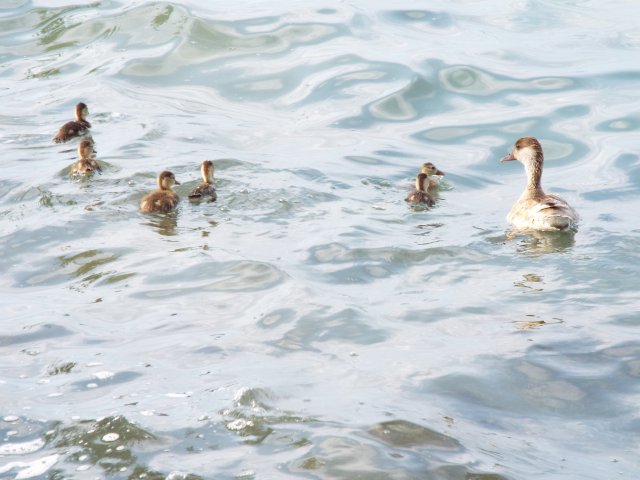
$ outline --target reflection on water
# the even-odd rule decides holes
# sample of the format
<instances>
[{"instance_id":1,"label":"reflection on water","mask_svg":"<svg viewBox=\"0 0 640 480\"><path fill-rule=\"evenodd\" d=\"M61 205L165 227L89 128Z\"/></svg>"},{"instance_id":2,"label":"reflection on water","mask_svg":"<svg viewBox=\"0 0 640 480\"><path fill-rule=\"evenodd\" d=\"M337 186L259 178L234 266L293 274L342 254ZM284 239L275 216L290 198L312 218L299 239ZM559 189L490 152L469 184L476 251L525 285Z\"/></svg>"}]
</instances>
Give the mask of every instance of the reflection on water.
<instances>
[{"instance_id":1,"label":"reflection on water","mask_svg":"<svg viewBox=\"0 0 640 480\"><path fill-rule=\"evenodd\" d=\"M164 214L146 214L147 221L141 223L141 225L152 227L159 235L171 237L177 235L177 226L178 212L174 211Z\"/></svg>"},{"instance_id":2,"label":"reflection on water","mask_svg":"<svg viewBox=\"0 0 640 480\"><path fill-rule=\"evenodd\" d=\"M508 241L515 242L517 251L521 254L533 257L548 254L565 252L571 249L575 244L575 240L576 232L572 231L561 232L547 231L532 231L522 232L510 230L506 236Z\"/></svg>"},{"instance_id":3,"label":"reflection on water","mask_svg":"<svg viewBox=\"0 0 640 480\"><path fill-rule=\"evenodd\" d=\"M392 5L376 0L356 6L331 0L321 8L292 2L74 2L4 2L0 17L0 127L4 161L0 181L0 458L0 478L160 478L467 479L581 478L637 478L637 390L629 380L640 372L637 317L640 270L638 120L637 21L625 2L589 3L433 3L426 11L407 1ZM578 233L510 231L504 218L523 185L522 171L502 171L496 161L523 134L538 136L546 147L545 181L578 207L582 220ZM55 146L50 140L79 100L87 102L103 175L70 179L67 166L76 159L77 140ZM175 213L140 215L137 205L149 186L149 172L174 171L183 200ZM429 160L447 173L435 208L409 208L404 200L420 166ZM193 205L183 199L200 180L198 167L205 157L214 159L217 202Z\"/></svg>"}]
</instances>

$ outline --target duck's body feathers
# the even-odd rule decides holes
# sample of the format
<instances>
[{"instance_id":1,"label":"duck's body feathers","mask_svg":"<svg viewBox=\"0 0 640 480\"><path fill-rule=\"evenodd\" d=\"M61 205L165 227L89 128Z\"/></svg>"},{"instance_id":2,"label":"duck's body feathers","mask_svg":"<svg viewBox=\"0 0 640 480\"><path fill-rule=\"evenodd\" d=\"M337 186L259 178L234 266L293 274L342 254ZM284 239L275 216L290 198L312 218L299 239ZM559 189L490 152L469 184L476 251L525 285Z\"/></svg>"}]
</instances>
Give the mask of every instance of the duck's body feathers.
<instances>
[{"instance_id":1,"label":"duck's body feathers","mask_svg":"<svg viewBox=\"0 0 640 480\"><path fill-rule=\"evenodd\" d=\"M102 171L98 163L95 159L91 158L82 158L72 165L70 175L87 175Z\"/></svg>"},{"instance_id":2,"label":"duck's body feathers","mask_svg":"<svg viewBox=\"0 0 640 480\"><path fill-rule=\"evenodd\" d=\"M568 230L575 229L577 225L578 216L576 211L563 199L556 195L548 194L541 198L529 198L521 199L514 204L506 219L517 229L524 230L530 229L537 230Z\"/></svg>"},{"instance_id":3,"label":"duck's body feathers","mask_svg":"<svg viewBox=\"0 0 640 480\"><path fill-rule=\"evenodd\" d=\"M54 138L54 143L62 143L67 141L71 139L82 135L86 133L90 127L91 129L91 124L87 121L70 121L61 126Z\"/></svg>"},{"instance_id":4,"label":"duck's body feathers","mask_svg":"<svg viewBox=\"0 0 640 480\"><path fill-rule=\"evenodd\" d=\"M167 213L175 209L179 202L179 197L175 192L163 190L150 193L143 198L140 205L140 211L144 213Z\"/></svg>"},{"instance_id":5,"label":"duck's body feathers","mask_svg":"<svg viewBox=\"0 0 640 480\"><path fill-rule=\"evenodd\" d=\"M435 206L435 201L433 197L429 194L423 191L418 190L415 189L406 197L405 201L410 203L417 204L425 204L430 207Z\"/></svg>"}]
</instances>

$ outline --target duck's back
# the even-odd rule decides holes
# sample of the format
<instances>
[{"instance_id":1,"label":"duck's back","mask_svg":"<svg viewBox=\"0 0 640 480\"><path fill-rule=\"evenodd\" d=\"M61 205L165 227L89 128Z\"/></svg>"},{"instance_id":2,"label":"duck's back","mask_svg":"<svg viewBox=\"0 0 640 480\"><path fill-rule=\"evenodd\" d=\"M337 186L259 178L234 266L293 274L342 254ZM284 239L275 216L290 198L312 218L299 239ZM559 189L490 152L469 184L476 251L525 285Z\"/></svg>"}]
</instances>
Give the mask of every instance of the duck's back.
<instances>
[{"instance_id":1,"label":"duck's back","mask_svg":"<svg viewBox=\"0 0 640 480\"><path fill-rule=\"evenodd\" d=\"M425 204L429 206L434 206L435 202L433 198L428 194L424 192L415 189L406 197L405 201L410 203L419 204Z\"/></svg>"},{"instance_id":2,"label":"duck's back","mask_svg":"<svg viewBox=\"0 0 640 480\"><path fill-rule=\"evenodd\" d=\"M101 170L96 160L92 159L80 159L72 166L71 171L71 175L87 175Z\"/></svg>"},{"instance_id":3,"label":"duck's back","mask_svg":"<svg viewBox=\"0 0 640 480\"><path fill-rule=\"evenodd\" d=\"M70 121L61 126L54 138L55 143L65 142L72 138L76 137L84 133L87 129L91 127L90 123L86 121Z\"/></svg>"},{"instance_id":4,"label":"duck's back","mask_svg":"<svg viewBox=\"0 0 640 480\"><path fill-rule=\"evenodd\" d=\"M200 200L215 201L217 198L216 188L212 185L207 183L202 183L193 190L189 195L189 199L195 201Z\"/></svg>"},{"instance_id":5,"label":"duck's back","mask_svg":"<svg viewBox=\"0 0 640 480\"><path fill-rule=\"evenodd\" d=\"M144 213L167 213L173 210L178 205L179 199L178 195L175 192L163 190L150 193L143 198L140 205L140 211Z\"/></svg>"},{"instance_id":6,"label":"duck's back","mask_svg":"<svg viewBox=\"0 0 640 480\"><path fill-rule=\"evenodd\" d=\"M507 217L508 221L514 225L517 229L553 230L569 230L577 228L578 217L577 212L563 199L556 195L544 195L543 197L537 198L524 198L519 200L512 208Z\"/></svg>"}]
</instances>

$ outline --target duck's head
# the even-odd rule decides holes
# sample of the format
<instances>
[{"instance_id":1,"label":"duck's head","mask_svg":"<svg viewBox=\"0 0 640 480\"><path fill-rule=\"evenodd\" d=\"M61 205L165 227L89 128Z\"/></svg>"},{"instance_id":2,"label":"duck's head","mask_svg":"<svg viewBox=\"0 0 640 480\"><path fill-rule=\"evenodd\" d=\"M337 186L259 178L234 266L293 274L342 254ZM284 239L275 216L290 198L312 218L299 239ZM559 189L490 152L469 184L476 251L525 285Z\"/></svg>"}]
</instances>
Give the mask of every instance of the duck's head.
<instances>
[{"instance_id":1,"label":"duck's head","mask_svg":"<svg viewBox=\"0 0 640 480\"><path fill-rule=\"evenodd\" d=\"M92 157L95 152L92 141L87 139L83 139L79 144L77 149L79 157L82 159L87 159Z\"/></svg>"},{"instance_id":2,"label":"duck's head","mask_svg":"<svg viewBox=\"0 0 640 480\"><path fill-rule=\"evenodd\" d=\"M425 173L419 173L416 178L416 182L415 186L416 190L423 192L427 192L428 186L428 178L429 176Z\"/></svg>"},{"instance_id":3,"label":"duck's head","mask_svg":"<svg viewBox=\"0 0 640 480\"><path fill-rule=\"evenodd\" d=\"M173 173L165 170L160 173L157 179L158 186L160 190L170 190L173 185L180 185L180 182L177 181Z\"/></svg>"},{"instance_id":4,"label":"duck's head","mask_svg":"<svg viewBox=\"0 0 640 480\"><path fill-rule=\"evenodd\" d=\"M432 176L436 175L439 176L443 176L446 174L445 173L438 169L434 164L430 162L427 162L422 165L420 172L421 174L425 174L428 176Z\"/></svg>"},{"instance_id":5,"label":"duck's head","mask_svg":"<svg viewBox=\"0 0 640 480\"><path fill-rule=\"evenodd\" d=\"M89 114L89 112L88 108L86 104L82 102L79 102L75 107L75 114L76 118L78 121L86 119L86 118Z\"/></svg>"},{"instance_id":6,"label":"duck's head","mask_svg":"<svg viewBox=\"0 0 640 480\"><path fill-rule=\"evenodd\" d=\"M201 174L204 182L209 184L213 183L214 166L213 162L209 160L202 161L201 170Z\"/></svg>"},{"instance_id":7,"label":"duck's head","mask_svg":"<svg viewBox=\"0 0 640 480\"><path fill-rule=\"evenodd\" d=\"M516 141L512 150L511 153L502 158L501 162L517 160L527 167L536 164L541 165L543 161L543 153L541 145L537 139L533 137L522 137Z\"/></svg>"}]
</instances>

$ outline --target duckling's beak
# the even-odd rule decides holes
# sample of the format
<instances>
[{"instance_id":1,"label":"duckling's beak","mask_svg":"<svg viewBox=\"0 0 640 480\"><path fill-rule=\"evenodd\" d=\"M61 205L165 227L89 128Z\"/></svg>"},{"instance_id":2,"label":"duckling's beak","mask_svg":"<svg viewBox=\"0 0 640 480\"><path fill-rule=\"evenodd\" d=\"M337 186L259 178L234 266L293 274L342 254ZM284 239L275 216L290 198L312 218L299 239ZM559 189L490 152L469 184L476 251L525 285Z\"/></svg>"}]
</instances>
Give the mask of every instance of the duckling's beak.
<instances>
[{"instance_id":1,"label":"duckling's beak","mask_svg":"<svg viewBox=\"0 0 640 480\"><path fill-rule=\"evenodd\" d=\"M500 161L502 163L509 161L512 161L516 160L516 159L513 154L514 153L511 153L503 157Z\"/></svg>"},{"instance_id":2,"label":"duckling's beak","mask_svg":"<svg viewBox=\"0 0 640 480\"><path fill-rule=\"evenodd\" d=\"M174 179L174 184L176 185L180 185L181 183L176 179Z\"/></svg>"},{"instance_id":3,"label":"duckling's beak","mask_svg":"<svg viewBox=\"0 0 640 480\"><path fill-rule=\"evenodd\" d=\"M441 176L445 176L445 173L438 169L436 169L435 175Z\"/></svg>"}]
</instances>

